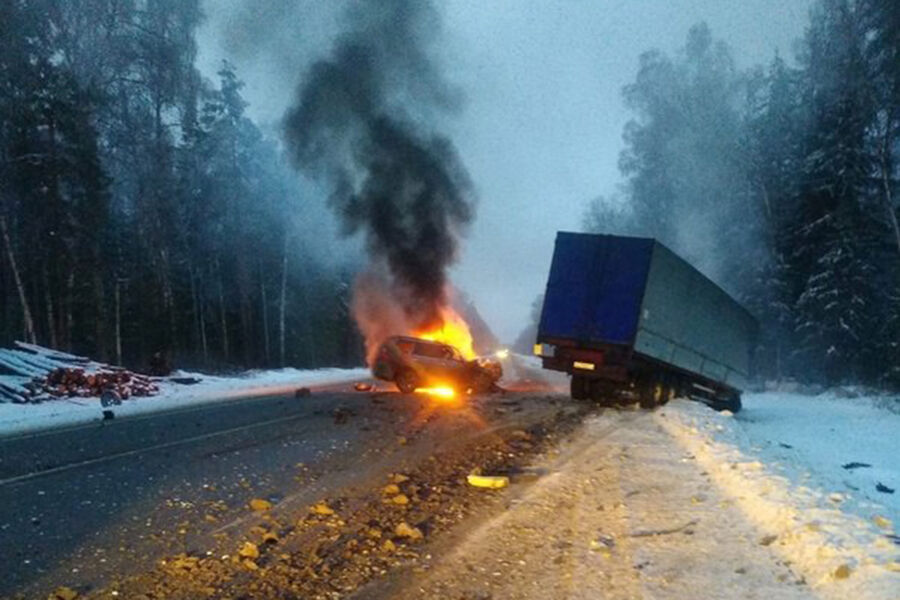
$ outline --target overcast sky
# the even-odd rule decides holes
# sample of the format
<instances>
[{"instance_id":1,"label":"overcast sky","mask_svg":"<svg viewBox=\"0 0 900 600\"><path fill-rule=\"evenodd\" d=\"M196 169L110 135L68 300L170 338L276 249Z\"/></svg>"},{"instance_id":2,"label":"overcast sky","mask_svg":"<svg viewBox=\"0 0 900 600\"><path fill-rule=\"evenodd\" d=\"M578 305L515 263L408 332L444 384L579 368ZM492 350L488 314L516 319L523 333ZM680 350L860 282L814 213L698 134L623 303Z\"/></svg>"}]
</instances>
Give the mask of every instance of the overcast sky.
<instances>
[{"instance_id":1,"label":"overcast sky","mask_svg":"<svg viewBox=\"0 0 900 600\"><path fill-rule=\"evenodd\" d=\"M461 113L439 127L452 138L475 183L478 195L478 217L465 242L460 262L451 273L455 284L473 298L480 312L502 340L510 342L526 324L531 302L545 285L556 230L578 230L585 205L594 196L614 192L620 180L617 163L622 146L622 129L629 117L620 90L635 78L640 53L654 47L673 54L684 42L689 26L705 19L715 37L728 41L739 67L769 63L777 48L785 58L792 58L794 41L803 34L810 0L595 0L591 1L445 0L437 3L445 17L441 56L448 79L463 90L467 100ZM278 123L307 65L327 52L339 25L337 3L329 0L206 0L207 21L199 35L201 69L212 78L222 58L232 61L247 84L245 91L251 117L263 123Z\"/></svg>"}]
</instances>

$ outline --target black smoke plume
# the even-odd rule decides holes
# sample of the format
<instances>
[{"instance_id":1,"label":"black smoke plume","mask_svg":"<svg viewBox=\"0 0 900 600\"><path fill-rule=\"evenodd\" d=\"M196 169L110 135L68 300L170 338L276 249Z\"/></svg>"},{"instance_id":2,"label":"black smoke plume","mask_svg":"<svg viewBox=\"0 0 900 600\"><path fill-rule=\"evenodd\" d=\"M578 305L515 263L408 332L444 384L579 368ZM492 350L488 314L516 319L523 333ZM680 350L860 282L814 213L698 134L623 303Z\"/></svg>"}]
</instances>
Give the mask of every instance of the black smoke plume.
<instances>
[{"instance_id":1,"label":"black smoke plume","mask_svg":"<svg viewBox=\"0 0 900 600\"><path fill-rule=\"evenodd\" d=\"M358 287L388 289L392 301L401 307L408 325L415 329L440 323L440 308L446 304L447 269L456 257L460 235L473 217L473 195L471 182L451 142L424 124L433 117L456 108L459 96L442 79L430 53L441 26L433 5L419 0L381 0L353 3L347 16L347 28L334 45L330 56L313 64L299 87L296 103L285 115L285 137L290 156L299 170L328 184L331 203L348 235L363 232L373 264Z\"/></svg>"}]
</instances>

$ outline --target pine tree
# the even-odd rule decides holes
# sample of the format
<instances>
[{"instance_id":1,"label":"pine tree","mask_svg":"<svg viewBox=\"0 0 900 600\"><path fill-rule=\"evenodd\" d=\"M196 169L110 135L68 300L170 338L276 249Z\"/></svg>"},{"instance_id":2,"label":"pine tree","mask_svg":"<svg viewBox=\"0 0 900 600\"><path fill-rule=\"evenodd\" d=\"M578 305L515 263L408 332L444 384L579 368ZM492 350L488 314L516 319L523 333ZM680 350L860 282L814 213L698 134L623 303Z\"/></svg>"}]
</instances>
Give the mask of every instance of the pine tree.
<instances>
[{"instance_id":1,"label":"pine tree","mask_svg":"<svg viewBox=\"0 0 900 600\"><path fill-rule=\"evenodd\" d=\"M742 300L760 320L762 325L757 367L760 373L780 378L791 370L787 360L788 349L792 347L793 306L802 284L798 274L792 271L787 256L787 241L793 224L791 219L797 197L796 174L801 163L800 143L804 115L798 99L799 78L777 54L766 73L758 71L749 78L747 107L743 125L742 145L745 155L744 162L753 200L758 206L760 233L755 260L748 261L745 271L752 282Z\"/></svg>"},{"instance_id":2,"label":"pine tree","mask_svg":"<svg viewBox=\"0 0 900 600\"><path fill-rule=\"evenodd\" d=\"M847 0L827 0L815 15L806 39L805 72L805 98L811 112L795 220L797 224L790 242L792 268L806 275L796 306L796 332L800 338L797 354L804 358L809 369L824 373L832 383L853 378L870 379L878 358L871 343L875 337L879 308L882 304L881 291L876 281L878 226L867 204L873 161L866 134L873 112L873 94L866 73L863 51L864 36L858 15Z\"/></svg>"}]
</instances>

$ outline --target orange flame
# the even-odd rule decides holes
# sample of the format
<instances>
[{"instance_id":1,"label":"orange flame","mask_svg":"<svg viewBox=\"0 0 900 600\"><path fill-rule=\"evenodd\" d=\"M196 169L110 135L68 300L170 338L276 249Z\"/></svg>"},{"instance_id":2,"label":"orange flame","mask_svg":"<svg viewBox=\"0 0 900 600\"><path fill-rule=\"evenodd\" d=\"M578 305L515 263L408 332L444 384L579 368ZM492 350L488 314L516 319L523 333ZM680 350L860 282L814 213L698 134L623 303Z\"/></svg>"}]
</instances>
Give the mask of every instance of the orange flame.
<instances>
[{"instance_id":1,"label":"orange flame","mask_svg":"<svg viewBox=\"0 0 900 600\"><path fill-rule=\"evenodd\" d=\"M451 387L442 387L417 388L414 392L425 394L442 399L451 400L455 397L455 390Z\"/></svg>"},{"instance_id":2,"label":"orange flame","mask_svg":"<svg viewBox=\"0 0 900 600\"><path fill-rule=\"evenodd\" d=\"M416 331L411 335L423 339L443 343L457 348L466 360L471 360L477 357L473 344L473 339L468 326L461 316L448 305L440 309L442 321L442 325L436 329Z\"/></svg>"}]
</instances>

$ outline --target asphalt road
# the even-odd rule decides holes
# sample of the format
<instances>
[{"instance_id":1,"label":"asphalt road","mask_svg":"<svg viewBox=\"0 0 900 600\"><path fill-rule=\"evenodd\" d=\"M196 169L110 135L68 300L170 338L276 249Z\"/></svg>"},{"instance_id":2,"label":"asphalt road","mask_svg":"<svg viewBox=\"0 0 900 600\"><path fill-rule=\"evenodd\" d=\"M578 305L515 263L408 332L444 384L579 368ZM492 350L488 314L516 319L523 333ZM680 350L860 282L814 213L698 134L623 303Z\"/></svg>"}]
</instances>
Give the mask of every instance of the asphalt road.
<instances>
[{"instance_id":1,"label":"asphalt road","mask_svg":"<svg viewBox=\"0 0 900 600\"><path fill-rule=\"evenodd\" d=\"M322 392L306 398L264 397L204 406L174 412L117 420L0 440L0 546L4 554L0 566L0 596L23 594L27 597L43 597L56 585L76 585L87 589L171 552L194 550L213 536L225 537L230 529L239 527L249 499L259 497L278 502L302 480L311 484L329 472L328 459L350 452L364 452L376 429L383 429L376 412L356 421L352 426L340 426L347 418L372 403L368 394ZM313 497L317 486L306 485L301 487Z\"/></svg>"}]
</instances>

